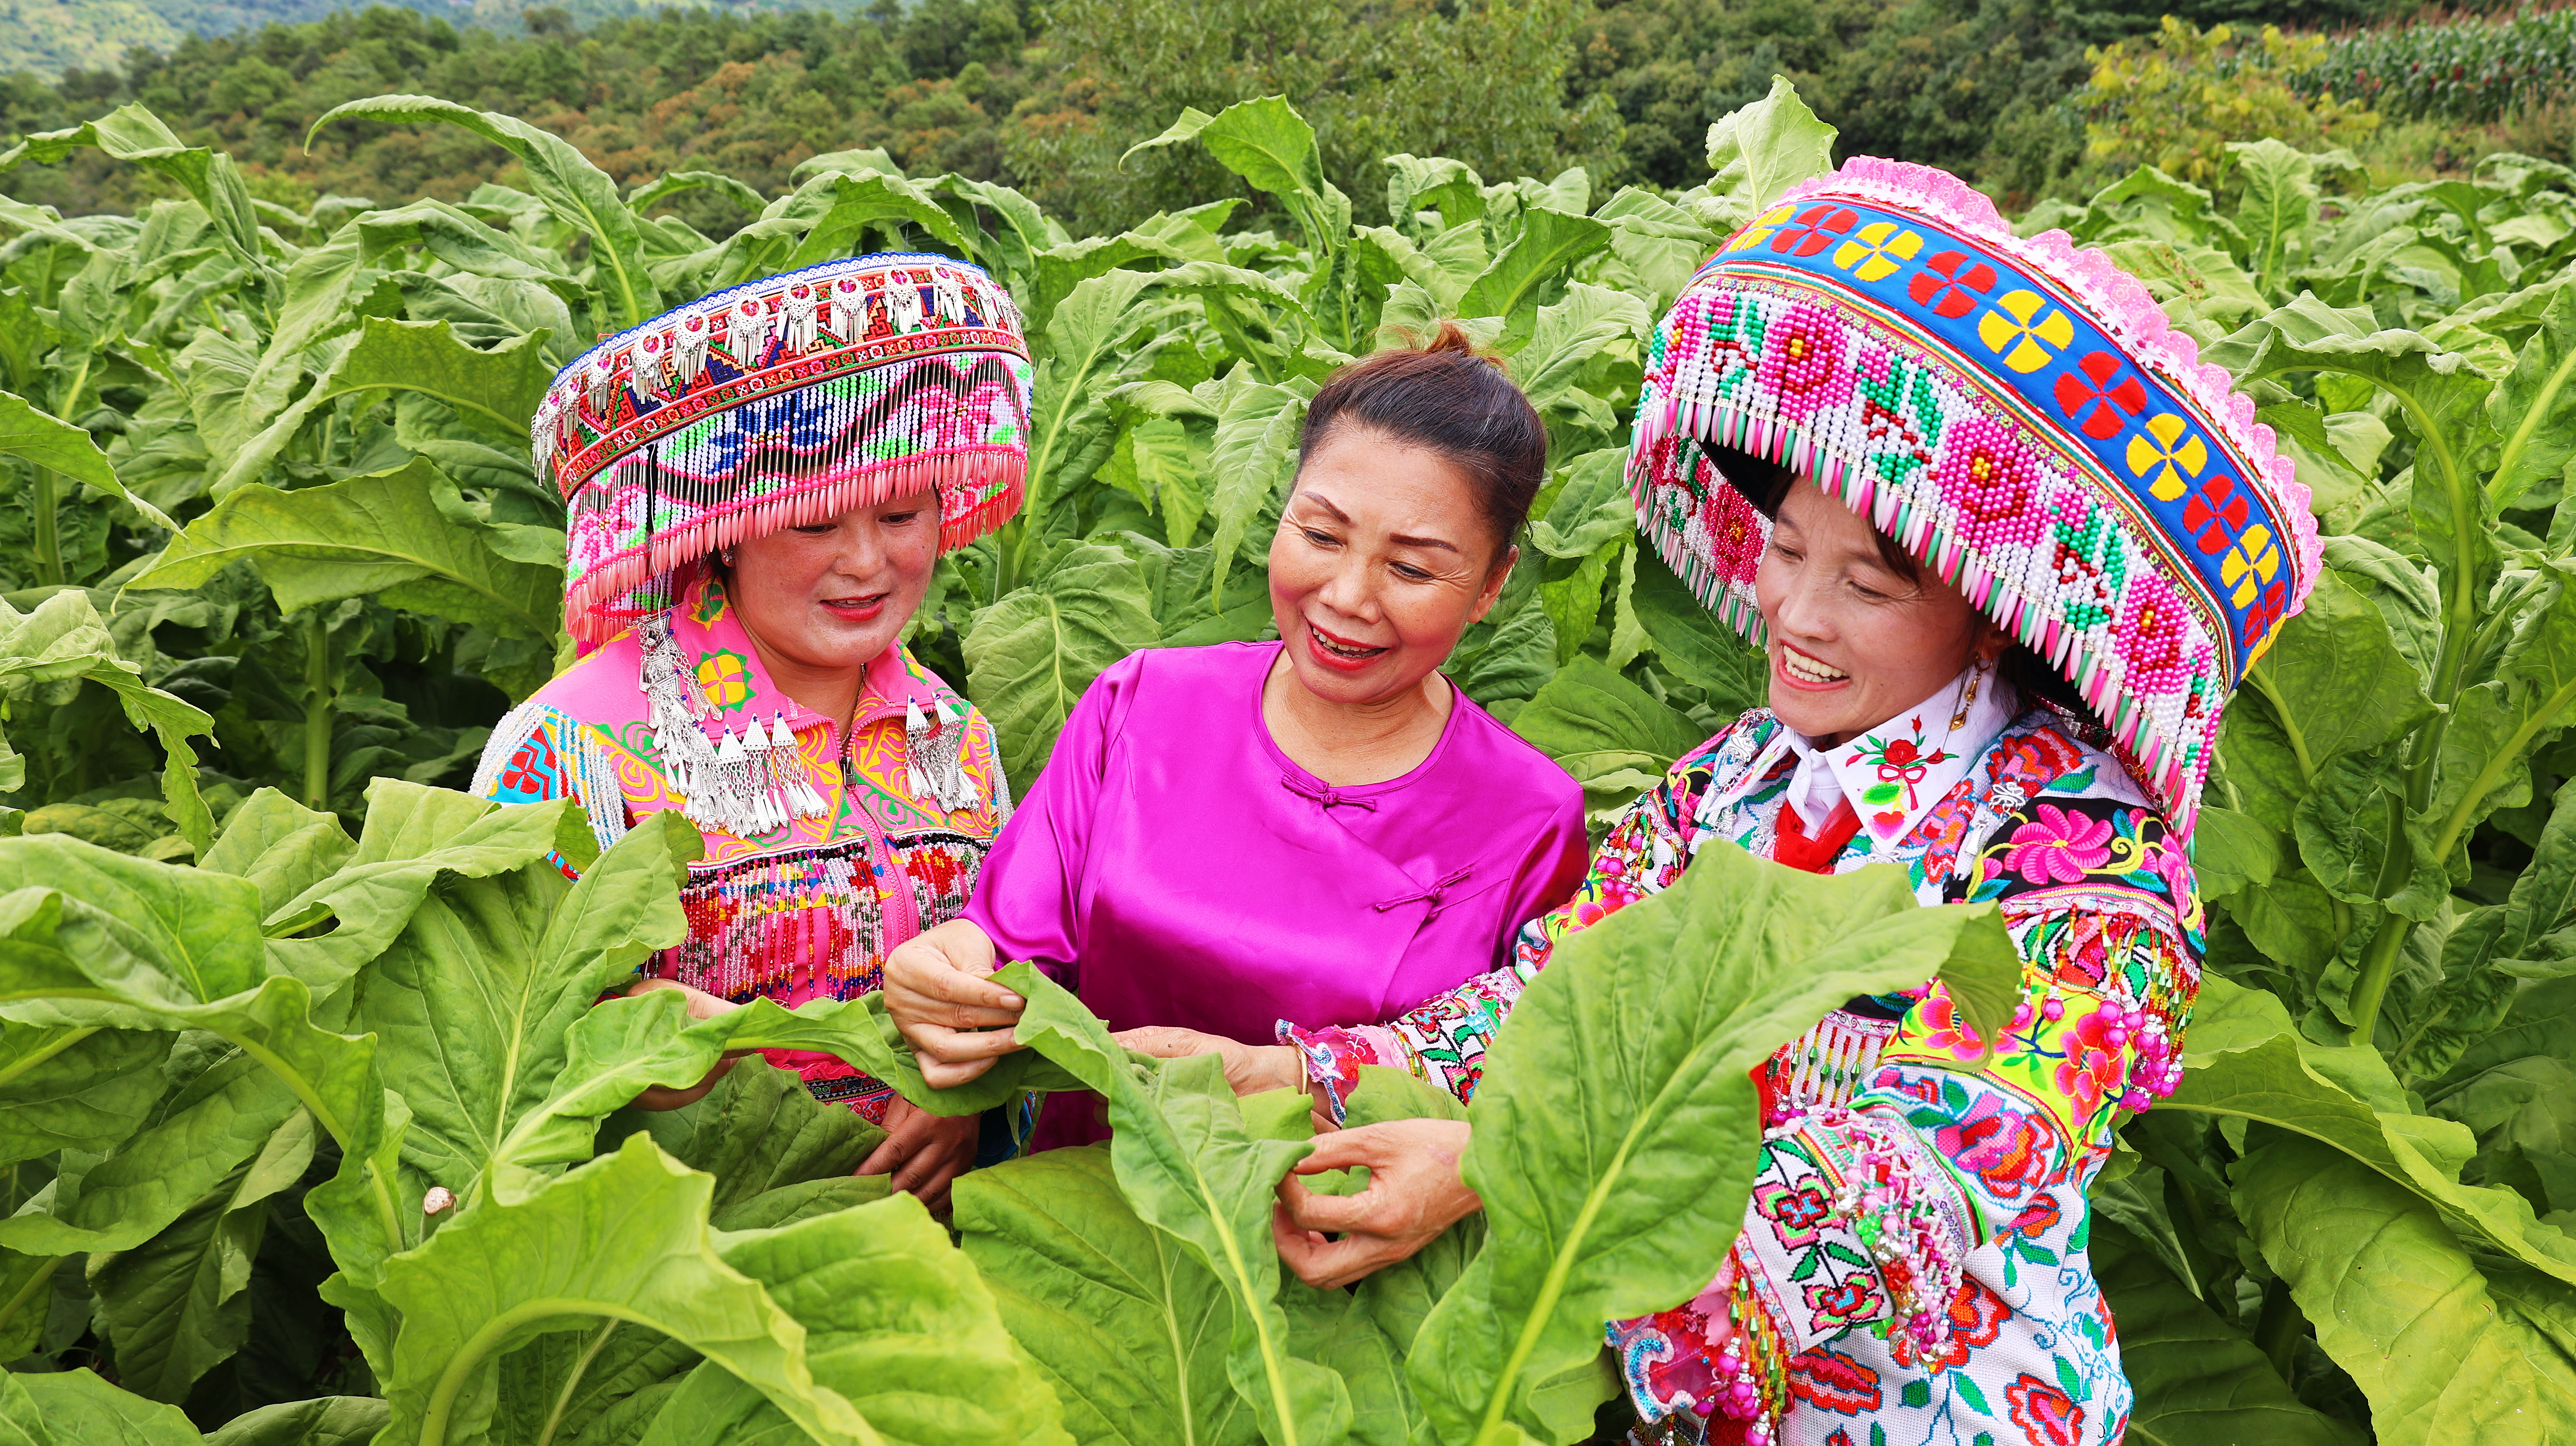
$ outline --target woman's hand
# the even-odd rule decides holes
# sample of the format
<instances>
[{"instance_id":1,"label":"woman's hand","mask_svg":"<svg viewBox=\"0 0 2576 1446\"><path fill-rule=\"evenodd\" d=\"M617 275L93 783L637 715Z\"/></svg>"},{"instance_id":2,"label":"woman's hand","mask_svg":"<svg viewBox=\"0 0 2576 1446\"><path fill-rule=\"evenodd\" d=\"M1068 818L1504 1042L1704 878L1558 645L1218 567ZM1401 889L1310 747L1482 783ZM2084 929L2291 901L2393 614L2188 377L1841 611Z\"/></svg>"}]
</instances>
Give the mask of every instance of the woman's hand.
<instances>
[{"instance_id":1,"label":"woman's hand","mask_svg":"<svg viewBox=\"0 0 2576 1446\"><path fill-rule=\"evenodd\" d=\"M971 1081L990 1069L993 1058L1020 1049L1011 1032L1026 1005L1024 999L989 979L996 966L994 944L979 926L962 919L939 925L896 947L885 960L882 990L890 1015L917 1052L925 1081L934 1088L949 1088Z\"/></svg>"},{"instance_id":2,"label":"woman's hand","mask_svg":"<svg viewBox=\"0 0 2576 1446\"><path fill-rule=\"evenodd\" d=\"M635 1108L660 1111L681 1108L703 1098L739 1059L753 1051L731 1051L724 1054L717 1065L696 1085L685 1088L650 1086L632 1103ZM685 997L688 1016L692 1023L707 1020L741 1007L720 997L670 979L656 977L639 980L625 991L626 998L663 990L679 990Z\"/></svg>"},{"instance_id":3,"label":"woman's hand","mask_svg":"<svg viewBox=\"0 0 2576 1446\"><path fill-rule=\"evenodd\" d=\"M1225 1037L1184 1028L1151 1026L1116 1032L1111 1038L1122 1047L1158 1058L1175 1059L1210 1053L1222 1055L1227 1083L1240 1096L1305 1085L1304 1070L1296 1049L1280 1045L1252 1046Z\"/></svg>"},{"instance_id":4,"label":"woman's hand","mask_svg":"<svg viewBox=\"0 0 2576 1446\"><path fill-rule=\"evenodd\" d=\"M1274 1240L1281 1258L1304 1283L1320 1289L1343 1286L1412 1256L1458 1220L1482 1208L1480 1199L1460 1178L1459 1165L1471 1133L1466 1122L1424 1119L1395 1121L1338 1131L1319 1138L1315 1150L1280 1183L1273 1219ZM1364 1165L1371 1171L1368 1189L1350 1197L1310 1193L1297 1176Z\"/></svg>"},{"instance_id":5,"label":"woman's hand","mask_svg":"<svg viewBox=\"0 0 2576 1446\"><path fill-rule=\"evenodd\" d=\"M935 1213L945 1214L952 1181L972 1165L978 1144L980 1117L974 1114L951 1117L934 1116L898 1096L892 1102L884 1124L888 1136L852 1173L861 1176L891 1173L890 1190L912 1193Z\"/></svg>"}]
</instances>

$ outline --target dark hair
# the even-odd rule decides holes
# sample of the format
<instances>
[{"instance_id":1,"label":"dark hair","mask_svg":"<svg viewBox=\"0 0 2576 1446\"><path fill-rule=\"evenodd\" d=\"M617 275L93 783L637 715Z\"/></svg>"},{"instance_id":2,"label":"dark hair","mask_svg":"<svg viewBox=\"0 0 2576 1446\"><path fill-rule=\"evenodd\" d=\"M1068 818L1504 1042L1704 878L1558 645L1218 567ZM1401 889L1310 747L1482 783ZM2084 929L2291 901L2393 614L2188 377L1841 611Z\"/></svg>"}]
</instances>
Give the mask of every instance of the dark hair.
<instances>
[{"instance_id":1,"label":"dark hair","mask_svg":"<svg viewBox=\"0 0 2576 1446\"><path fill-rule=\"evenodd\" d=\"M1773 519L1798 475L1786 466L1731 447L1709 446L1703 449L1716 470L1765 516ZM2074 685L2025 644L2015 641L1997 661L1997 676L2025 700L2042 700L2077 717L2090 718L2092 714ZM1919 589L1925 585L1923 564L1886 533L1872 528L1880 560L1889 571Z\"/></svg>"},{"instance_id":2,"label":"dark hair","mask_svg":"<svg viewBox=\"0 0 2576 1446\"><path fill-rule=\"evenodd\" d=\"M1343 424L1375 428L1400 442L1433 452L1469 475L1483 516L1495 535L1497 563L1525 521L1546 474L1547 435L1538 414L1496 359L1480 353L1457 323L1444 320L1430 342L1383 352L1338 370L1309 402L1299 442L1301 464Z\"/></svg>"}]
</instances>

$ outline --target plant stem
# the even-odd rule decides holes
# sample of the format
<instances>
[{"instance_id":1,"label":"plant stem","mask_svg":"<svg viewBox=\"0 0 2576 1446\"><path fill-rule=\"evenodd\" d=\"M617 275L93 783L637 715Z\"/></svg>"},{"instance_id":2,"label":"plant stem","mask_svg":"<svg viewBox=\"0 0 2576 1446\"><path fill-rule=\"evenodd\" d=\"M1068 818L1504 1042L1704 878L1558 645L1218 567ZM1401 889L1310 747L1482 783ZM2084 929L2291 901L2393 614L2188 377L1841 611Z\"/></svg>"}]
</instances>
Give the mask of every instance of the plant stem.
<instances>
[{"instance_id":1,"label":"plant stem","mask_svg":"<svg viewBox=\"0 0 2576 1446\"><path fill-rule=\"evenodd\" d=\"M17 1078L98 1032L98 1027L69 1028L40 1048L0 1068L0 1084L5 1084Z\"/></svg>"},{"instance_id":2,"label":"plant stem","mask_svg":"<svg viewBox=\"0 0 2576 1446\"><path fill-rule=\"evenodd\" d=\"M61 585L67 581L58 532L59 476L50 468L39 466L35 468L35 483L32 504L33 536L39 582L48 585Z\"/></svg>"},{"instance_id":3,"label":"plant stem","mask_svg":"<svg viewBox=\"0 0 2576 1446\"><path fill-rule=\"evenodd\" d=\"M2293 1385L2305 1320L2297 1306L2286 1281L2276 1277L2265 1285L2253 1339L2286 1385Z\"/></svg>"},{"instance_id":4,"label":"plant stem","mask_svg":"<svg viewBox=\"0 0 2576 1446\"><path fill-rule=\"evenodd\" d=\"M5 1330L8 1325L25 1306L47 1288L55 1272L67 1257L58 1256L49 1260L14 1294L5 1302L0 1302L0 1330Z\"/></svg>"},{"instance_id":5,"label":"plant stem","mask_svg":"<svg viewBox=\"0 0 2576 1446\"><path fill-rule=\"evenodd\" d=\"M305 803L316 811L328 811L331 776L331 747L336 695L328 622L318 605L306 612L307 665L305 707Z\"/></svg>"}]
</instances>

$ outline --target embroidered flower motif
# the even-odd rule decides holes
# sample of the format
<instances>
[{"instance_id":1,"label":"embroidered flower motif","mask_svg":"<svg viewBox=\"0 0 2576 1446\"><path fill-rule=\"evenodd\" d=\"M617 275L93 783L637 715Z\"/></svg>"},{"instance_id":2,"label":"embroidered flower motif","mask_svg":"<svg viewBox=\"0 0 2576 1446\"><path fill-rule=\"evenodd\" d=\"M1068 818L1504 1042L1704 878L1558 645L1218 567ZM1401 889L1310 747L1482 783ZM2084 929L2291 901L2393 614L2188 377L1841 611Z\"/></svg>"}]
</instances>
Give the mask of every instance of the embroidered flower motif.
<instances>
[{"instance_id":1,"label":"embroidered flower motif","mask_svg":"<svg viewBox=\"0 0 2576 1446\"><path fill-rule=\"evenodd\" d=\"M1953 527L1960 541L1970 547L1991 548L2006 544L2035 545L2048 521L2040 498L2045 476L2040 460L2009 427L1981 416L1954 425L1948 433L1932 477L1955 517Z\"/></svg>"},{"instance_id":2,"label":"embroidered flower motif","mask_svg":"<svg viewBox=\"0 0 2576 1446\"><path fill-rule=\"evenodd\" d=\"M2028 1446L2073 1446L2080 1440L2085 1416L2083 1408L2061 1389L2025 1371L2005 1388L2012 1420L2021 1430Z\"/></svg>"},{"instance_id":3,"label":"embroidered flower motif","mask_svg":"<svg viewBox=\"0 0 2576 1446\"><path fill-rule=\"evenodd\" d=\"M1696 518L1701 544L1694 550L1709 560L1720 578L1727 584L1752 583L1766 539L1764 519L1738 489L1712 477L1702 491Z\"/></svg>"},{"instance_id":4,"label":"embroidered flower motif","mask_svg":"<svg viewBox=\"0 0 2576 1446\"><path fill-rule=\"evenodd\" d=\"M2042 1193L2007 1225L2007 1234L2034 1241L2059 1224L2063 1217L2062 1208L2054 1194Z\"/></svg>"},{"instance_id":5,"label":"embroidered flower motif","mask_svg":"<svg viewBox=\"0 0 2576 1446\"><path fill-rule=\"evenodd\" d=\"M1869 734L1858 741L1848 763L1874 765L1877 781L1863 790L1861 802L1882 809L1893 809L1901 801L1904 807L1893 816L1899 821L1919 805L1915 789L1928 776L1932 766L1951 760L1953 756L1937 746L1926 751L1919 739L1924 731L1922 716L1914 716L1904 725L1913 736L1884 739Z\"/></svg>"},{"instance_id":6,"label":"embroidered flower motif","mask_svg":"<svg viewBox=\"0 0 2576 1446\"><path fill-rule=\"evenodd\" d=\"M1821 1346L1793 1358L1788 1368L1789 1390L1794 1399L1833 1413L1849 1416L1880 1409L1883 1401L1878 1372L1851 1356Z\"/></svg>"},{"instance_id":7,"label":"embroidered flower motif","mask_svg":"<svg viewBox=\"0 0 2576 1446\"><path fill-rule=\"evenodd\" d=\"M1966 1278L1946 1309L1941 1338L1928 1350L1922 1350L1902 1334L1895 1338L1894 1355L1900 1365L1921 1364L1933 1374L1965 1365L1976 1349L1992 1345L1999 1338L2001 1325L2014 1314L2001 1297L1973 1276Z\"/></svg>"},{"instance_id":8,"label":"embroidered flower motif","mask_svg":"<svg viewBox=\"0 0 2576 1446\"><path fill-rule=\"evenodd\" d=\"M552 745L541 733L531 737L514 752L500 775L500 787L508 793L525 798L544 798L553 796L555 781L561 774L561 768Z\"/></svg>"},{"instance_id":9,"label":"embroidered flower motif","mask_svg":"<svg viewBox=\"0 0 2576 1446\"><path fill-rule=\"evenodd\" d=\"M1972 1028L1958 1018L1953 1001L1946 989L1937 986L1909 1012L1905 1027L1908 1043L1924 1048L1944 1051L1956 1059L1970 1061L1980 1058L1984 1052L1981 1039Z\"/></svg>"},{"instance_id":10,"label":"embroidered flower motif","mask_svg":"<svg viewBox=\"0 0 2576 1446\"><path fill-rule=\"evenodd\" d=\"M2065 1056L2054 1068L2055 1087L2070 1101L2072 1118L2080 1121L2091 1118L2108 1101L2117 1098L2127 1085L2123 1046L2111 1043L2107 1037L2111 1026L2099 1004L2088 1000L2078 1004L2086 1011L2074 1020L2073 1027L2062 1031L2059 1042Z\"/></svg>"},{"instance_id":11,"label":"embroidered flower motif","mask_svg":"<svg viewBox=\"0 0 2576 1446\"><path fill-rule=\"evenodd\" d=\"M1815 302L1798 302L1770 324L1765 350L1756 370L1756 386L1771 397L1782 420L1801 423L1823 407L1849 402L1853 391L1852 375L1841 365L1846 349L1845 335L1833 311Z\"/></svg>"},{"instance_id":12,"label":"embroidered flower motif","mask_svg":"<svg viewBox=\"0 0 2576 1446\"><path fill-rule=\"evenodd\" d=\"M1820 1322L1836 1327L1845 1327L1875 1318L1882 1313L1881 1300L1871 1276L1856 1274L1838 1282L1818 1282L1805 1287L1806 1304Z\"/></svg>"},{"instance_id":13,"label":"embroidered flower motif","mask_svg":"<svg viewBox=\"0 0 2576 1446\"><path fill-rule=\"evenodd\" d=\"M2034 810L2035 818L2015 829L2003 865L2032 885L2077 882L2108 860L2112 827L2108 821L2094 819L2079 811L2043 803Z\"/></svg>"},{"instance_id":14,"label":"embroidered flower motif","mask_svg":"<svg viewBox=\"0 0 2576 1446\"><path fill-rule=\"evenodd\" d=\"M2189 683L2191 675L2188 654L2191 626L2188 610L2170 584L2152 574L2135 576L2115 634L2116 649L2126 665L2127 684L2140 693L2158 695L2179 691Z\"/></svg>"},{"instance_id":15,"label":"embroidered flower motif","mask_svg":"<svg viewBox=\"0 0 2576 1446\"><path fill-rule=\"evenodd\" d=\"M741 653L728 649L717 649L701 655L694 670L695 679L711 705L720 710L738 710L752 696L747 661Z\"/></svg>"},{"instance_id":16,"label":"embroidered flower motif","mask_svg":"<svg viewBox=\"0 0 2576 1446\"><path fill-rule=\"evenodd\" d=\"M1774 1184L1763 1187L1757 1194L1757 1205L1764 1217L1773 1222L1781 1244L1788 1249L1802 1249L1817 1242L1816 1229L1832 1215L1832 1203L1820 1186L1811 1182L1792 1187Z\"/></svg>"},{"instance_id":17,"label":"embroidered flower motif","mask_svg":"<svg viewBox=\"0 0 2576 1446\"><path fill-rule=\"evenodd\" d=\"M1956 1167L1978 1176L1990 1194L2001 1200L2014 1200L2046 1178L2056 1134L2041 1114L2007 1110L1995 1095L1981 1094L1962 1117L1933 1131L1936 1150Z\"/></svg>"}]
</instances>

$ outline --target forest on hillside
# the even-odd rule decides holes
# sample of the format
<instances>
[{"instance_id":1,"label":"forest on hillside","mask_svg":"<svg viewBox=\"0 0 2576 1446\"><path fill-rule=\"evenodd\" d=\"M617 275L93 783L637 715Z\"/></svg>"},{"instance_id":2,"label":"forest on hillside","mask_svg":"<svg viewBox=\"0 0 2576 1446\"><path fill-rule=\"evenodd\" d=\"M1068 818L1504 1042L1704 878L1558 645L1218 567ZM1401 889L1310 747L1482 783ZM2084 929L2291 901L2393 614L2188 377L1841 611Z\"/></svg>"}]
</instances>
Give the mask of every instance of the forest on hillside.
<instances>
[{"instance_id":1,"label":"forest on hillside","mask_svg":"<svg viewBox=\"0 0 2576 1446\"><path fill-rule=\"evenodd\" d=\"M1377 158L1400 151L1455 156L1490 174L1549 174L1580 164L1596 183L1686 187L1704 174L1707 127L1787 75L1841 132L1841 150L1939 163L2013 198L2090 191L2126 158L2089 163L2086 94L2106 46L2153 39L2168 7L2148 0L1329 0L1330 24L1310 0L883 0L861 11L669 9L617 18L618 0L528 8L515 30L460 24L420 9L379 7L128 51L116 64L0 74L0 135L65 128L139 100L186 138L238 157L253 194L299 212L335 195L389 205L421 196L464 203L479 183L508 177L489 145L449 129L313 123L347 99L386 93L435 94L546 126L628 188L681 172L717 172L775 194L814 156L871 149L908 174L956 173L1017 186L1077 231L1115 232L1154 212L1240 187L1209 159L1170 149L1120 162L1188 106L1213 111L1249 95L1284 94L1315 123L1327 170L1370 221L1385 220ZM12 197L72 214L130 210L154 196L152 178L83 152L58 168L18 167L2 184ZM2171 11L2185 26L2355 28L2397 18L2399 0L2188 0ZM699 230L721 235L751 219L720 187L676 195L670 207ZM2564 150L2565 126L2549 123L2557 139L2501 138L2521 151ZM108 0L0 0L71 11ZM2232 57L2211 81L2232 86Z\"/></svg>"}]
</instances>

